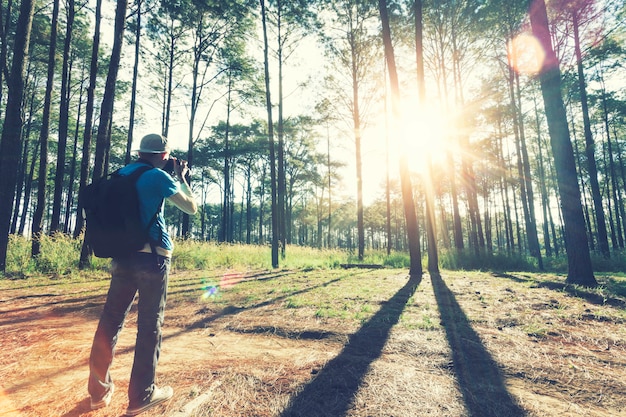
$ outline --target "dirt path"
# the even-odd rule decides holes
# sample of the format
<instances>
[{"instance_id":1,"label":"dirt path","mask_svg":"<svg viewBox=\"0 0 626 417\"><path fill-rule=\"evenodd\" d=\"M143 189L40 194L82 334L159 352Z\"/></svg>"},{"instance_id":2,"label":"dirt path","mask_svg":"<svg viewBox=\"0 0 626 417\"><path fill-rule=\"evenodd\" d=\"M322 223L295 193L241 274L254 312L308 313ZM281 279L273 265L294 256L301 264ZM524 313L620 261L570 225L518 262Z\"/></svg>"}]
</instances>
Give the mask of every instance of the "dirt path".
<instances>
[{"instance_id":1,"label":"dirt path","mask_svg":"<svg viewBox=\"0 0 626 417\"><path fill-rule=\"evenodd\" d=\"M540 338L529 337L527 330L518 335L522 313L508 315L497 308L507 305L512 314L519 306L512 301L506 304L503 296L526 297L521 288L509 283L492 290L476 280L471 285L465 280L448 284L425 278L416 289L408 287L403 275L372 271L368 277L380 274L390 292L374 297L379 310L367 311L371 316L360 325L355 321L320 317L301 308L285 309L285 303L294 301L271 292L271 297L258 299L252 309L234 301L225 308L196 302L181 296L198 282L183 275L173 275L158 376L159 383L175 386L173 401L143 415L150 416L279 416L284 409L287 415L322 416L329 410L342 410L337 416L473 416L491 400L489 416L611 416L626 415L623 405L626 355L623 341L606 337L607 350L597 349L598 343L580 339L581 322L571 323L571 329ZM126 393L136 330L135 315L131 313L119 341L112 373L117 389L110 408L90 412L86 388L87 360L107 282L94 285L23 287L3 290L0 299L0 416L38 417L53 416L122 416L127 405ZM543 289L529 296L536 303L562 303L561 295ZM550 321L560 320L556 309L536 307L535 313ZM619 321L592 322L591 326L603 325L620 340ZM329 277L323 285L306 287L306 291L337 285L341 279ZM475 318L492 308L502 317ZM293 285L282 282L285 293ZM194 411L184 408L193 402ZM419 324L407 325L409 318Z\"/></svg>"}]
</instances>

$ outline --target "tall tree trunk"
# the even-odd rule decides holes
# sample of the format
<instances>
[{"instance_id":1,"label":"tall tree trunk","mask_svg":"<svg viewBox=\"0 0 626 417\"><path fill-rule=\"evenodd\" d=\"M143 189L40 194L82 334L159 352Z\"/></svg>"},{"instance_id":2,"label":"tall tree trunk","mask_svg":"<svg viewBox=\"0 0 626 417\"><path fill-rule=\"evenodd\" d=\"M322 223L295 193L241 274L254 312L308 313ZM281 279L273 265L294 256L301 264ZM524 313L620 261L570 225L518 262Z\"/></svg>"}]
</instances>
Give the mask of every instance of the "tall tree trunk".
<instances>
[{"instance_id":1,"label":"tall tree trunk","mask_svg":"<svg viewBox=\"0 0 626 417\"><path fill-rule=\"evenodd\" d=\"M114 40L100 113L100 121L97 133L94 166L92 178L95 180L100 178L105 175L108 168L108 159L110 150L111 128L115 94L115 90L123 40L125 17L127 6L127 0L118 0L116 9L114 31ZM87 265L90 251L87 245L83 244L79 266L83 266Z\"/></svg>"},{"instance_id":2,"label":"tall tree trunk","mask_svg":"<svg viewBox=\"0 0 626 417\"><path fill-rule=\"evenodd\" d=\"M535 97L533 96L536 127L537 133L538 159L537 163L538 167L540 192L541 196L542 213L543 223L543 231L544 245L547 257L551 257L552 255L551 239L550 238L548 217L549 203L549 199L546 184L546 173L544 165L542 146L543 146L543 139L541 135L541 127L538 110Z\"/></svg>"},{"instance_id":3,"label":"tall tree trunk","mask_svg":"<svg viewBox=\"0 0 626 417\"><path fill-rule=\"evenodd\" d=\"M519 121L520 137L519 148L522 166L521 177L523 183L524 197L524 210L526 231L530 254L537 259L539 269L544 270L538 237L537 230L533 188L528 151L526 142L524 118L521 99L521 89L519 79L519 73L515 73L517 104L517 110Z\"/></svg>"},{"instance_id":4,"label":"tall tree trunk","mask_svg":"<svg viewBox=\"0 0 626 417\"><path fill-rule=\"evenodd\" d=\"M546 8L544 0L534 1L529 9L532 32L541 44L546 55L539 76L542 92L555 164L566 237L565 239L568 262L567 283L588 286L597 286L597 282L593 273L582 209L580 191L578 186L575 162L573 152L561 90L561 75L558 61L551 42Z\"/></svg>"},{"instance_id":5,"label":"tall tree trunk","mask_svg":"<svg viewBox=\"0 0 626 417\"><path fill-rule=\"evenodd\" d=\"M424 176L425 188L425 218L427 239L428 245L427 249L428 255L428 263L427 268L430 273L439 273L438 258L438 253L436 237L435 215L433 181L433 173L431 155L427 155L427 175ZM423 41L422 0L415 0L414 4L415 28L416 60L417 84L420 109L424 109L426 105L425 100L425 78L423 48ZM415 133L420 135L420 132Z\"/></svg>"},{"instance_id":6,"label":"tall tree trunk","mask_svg":"<svg viewBox=\"0 0 626 417\"><path fill-rule=\"evenodd\" d=\"M220 235L220 240L223 242L232 242L232 231L230 226L232 223L230 217L230 209L232 202L230 198L231 194L231 187L230 148L230 140L229 136L230 122L230 103L231 80L229 76L229 85L227 103L227 115L226 128L224 136L224 164L223 168L224 186L222 213L222 225Z\"/></svg>"},{"instance_id":7,"label":"tall tree trunk","mask_svg":"<svg viewBox=\"0 0 626 417\"><path fill-rule=\"evenodd\" d=\"M587 161L587 165L595 215L598 245L601 254L606 258L610 258L610 254L605 216L602 202L602 198L599 184L595 156L595 144L591 129L585 80L580 45L578 14L576 10L573 13L573 22L574 36L580 94L581 106L582 109Z\"/></svg>"},{"instance_id":8,"label":"tall tree trunk","mask_svg":"<svg viewBox=\"0 0 626 417\"><path fill-rule=\"evenodd\" d=\"M610 128L608 124L608 113L605 118L607 143L608 165L608 172L610 184L609 191L610 189L610 195L613 201L615 220L615 227L618 245L619 249L624 247L624 238L622 232L622 228L621 224L622 222L620 210L619 211L620 204L618 196L618 186L619 188L614 158L613 145L613 140L611 139ZM607 113L606 102L604 99L605 113Z\"/></svg>"},{"instance_id":9,"label":"tall tree trunk","mask_svg":"<svg viewBox=\"0 0 626 417\"><path fill-rule=\"evenodd\" d=\"M69 119L69 97L70 93L69 89L70 73L70 50L72 39L74 16L74 0L68 0L66 16L66 27L63 57L61 80L58 145L57 158L51 219L50 224L50 233L58 232L61 215L61 210L64 187L65 170L67 146L67 142Z\"/></svg>"},{"instance_id":10,"label":"tall tree trunk","mask_svg":"<svg viewBox=\"0 0 626 417\"><path fill-rule=\"evenodd\" d=\"M421 262L421 252L419 238L419 228L416 213L412 187L406 155L400 156L400 176L404 211L405 215L409 248L410 264L409 275L414 278L421 278L423 273ZM386 0L379 0L379 10L383 31L383 40L386 60L389 71L389 75L392 97L392 113L394 116L394 125L398 124L400 112L400 93L392 41L388 14L387 9Z\"/></svg>"},{"instance_id":11,"label":"tall tree trunk","mask_svg":"<svg viewBox=\"0 0 626 417\"><path fill-rule=\"evenodd\" d=\"M6 12L2 7L3 2L0 2L0 104L3 100L4 90L4 81L10 82L10 78L7 69L8 41L8 34L11 33L10 27L11 23L11 19L9 18L12 14L12 7L13 1L9 0L7 3ZM6 21L3 20L6 15ZM2 110L0 108L0 116Z\"/></svg>"},{"instance_id":12,"label":"tall tree trunk","mask_svg":"<svg viewBox=\"0 0 626 417\"><path fill-rule=\"evenodd\" d=\"M18 171L15 199L13 211L13 216L10 228L10 234L16 233L20 207L22 207L22 211L27 211L28 207L27 198L24 191L24 186L27 180L27 175L26 171L28 164L28 155L31 129L33 125L34 103L37 89L33 89L32 93L29 100L29 116L26 125L26 130L23 136L24 140L22 148L22 156ZM22 205L22 197L25 199ZM34 159L31 163L34 164Z\"/></svg>"},{"instance_id":13,"label":"tall tree trunk","mask_svg":"<svg viewBox=\"0 0 626 417\"><path fill-rule=\"evenodd\" d=\"M364 233L364 219L363 196L362 160L361 151L361 128L359 108L359 98L357 76L355 67L354 46L352 50L353 55L352 62L353 67L352 72L353 102L353 109L352 111L355 140L356 176L357 184L357 222L358 244L358 258L360 261L364 259L364 248L365 244Z\"/></svg>"},{"instance_id":14,"label":"tall tree trunk","mask_svg":"<svg viewBox=\"0 0 626 417\"><path fill-rule=\"evenodd\" d=\"M80 173L79 184L79 190L88 184L91 162L91 152L93 121L95 91L97 80L100 37L101 14L102 0L97 0L95 11L95 25L91 55L89 75L89 84L87 88L87 97L83 138ZM84 218L82 212L82 208L79 201L76 224L74 231L74 238L78 238L83 231L84 223ZM88 262L89 252L87 246L83 244L79 264L79 268L86 266Z\"/></svg>"},{"instance_id":15,"label":"tall tree trunk","mask_svg":"<svg viewBox=\"0 0 626 417\"><path fill-rule=\"evenodd\" d=\"M141 20L142 12L141 10L142 0L136 0L137 10L135 33L135 39L134 60L132 82L129 121L128 134L125 157L125 164L129 164L131 160L131 150L133 138L135 119L136 99L140 51L141 29Z\"/></svg>"},{"instance_id":16,"label":"tall tree trunk","mask_svg":"<svg viewBox=\"0 0 626 417\"><path fill-rule=\"evenodd\" d=\"M68 197L65 212L65 226L64 233L70 233L70 219L71 207L73 203L74 189L74 182L76 175L76 166L78 158L78 142L80 127L80 121L83 102L84 83L83 85L84 65L81 76L79 92L79 99L76 118L76 122L74 132L72 156L70 167L69 178Z\"/></svg>"},{"instance_id":17,"label":"tall tree trunk","mask_svg":"<svg viewBox=\"0 0 626 417\"><path fill-rule=\"evenodd\" d=\"M105 175L107 167L110 148L112 118L114 105L115 91L123 41L125 25L125 16L127 8L127 0L118 0L116 10L114 32L114 39L103 99L101 107L100 120L97 135L94 166L93 179L97 179Z\"/></svg>"},{"instance_id":18,"label":"tall tree trunk","mask_svg":"<svg viewBox=\"0 0 626 417\"><path fill-rule=\"evenodd\" d=\"M31 191L33 186L34 172L37 165L36 161L39 154L39 149L40 145L38 140L34 148L32 153L31 162L25 187L24 196L23 209L20 217L18 231L18 235L23 235L26 227L28 211L28 207L30 206Z\"/></svg>"},{"instance_id":19,"label":"tall tree trunk","mask_svg":"<svg viewBox=\"0 0 626 417\"><path fill-rule=\"evenodd\" d=\"M58 23L59 5L60 0L55 0L53 4L53 11L50 36L47 77L41 130L40 131L40 143L41 150L38 175L38 192L37 203L33 219L32 230L31 254L34 258L40 254L40 241L43 229L43 225L46 202L46 188L48 169L48 143L52 94L54 82L57 32Z\"/></svg>"},{"instance_id":20,"label":"tall tree trunk","mask_svg":"<svg viewBox=\"0 0 626 417\"><path fill-rule=\"evenodd\" d=\"M284 259L287 240L286 196L286 174L285 159L284 130L283 110L284 108L283 85L283 42L281 30L282 20L282 13L281 0L277 0L276 9L277 7L277 34L278 48L277 52L278 56L278 117L277 134L278 138L277 161L278 165L277 169L278 191L278 214L279 236L281 248L281 255Z\"/></svg>"},{"instance_id":21,"label":"tall tree trunk","mask_svg":"<svg viewBox=\"0 0 626 417\"><path fill-rule=\"evenodd\" d=\"M6 268L6 261L13 201L15 190L21 145L21 136L23 124L22 115L22 106L24 87L24 70L28 55L30 37L34 8L34 0L22 0L15 34L13 58L9 80L9 91L0 145L0 191L0 272L4 272Z\"/></svg>"},{"instance_id":22,"label":"tall tree trunk","mask_svg":"<svg viewBox=\"0 0 626 417\"><path fill-rule=\"evenodd\" d=\"M272 108L270 92L269 59L268 55L269 51L267 36L266 13L264 0L260 0L261 13L263 29L264 49L264 66L266 102L266 107L268 118L268 131L270 150L270 167L271 189L272 242L271 245L271 260L273 268L278 268L279 264L279 233L277 195L276 172L276 153L274 139L272 115Z\"/></svg>"}]
</instances>

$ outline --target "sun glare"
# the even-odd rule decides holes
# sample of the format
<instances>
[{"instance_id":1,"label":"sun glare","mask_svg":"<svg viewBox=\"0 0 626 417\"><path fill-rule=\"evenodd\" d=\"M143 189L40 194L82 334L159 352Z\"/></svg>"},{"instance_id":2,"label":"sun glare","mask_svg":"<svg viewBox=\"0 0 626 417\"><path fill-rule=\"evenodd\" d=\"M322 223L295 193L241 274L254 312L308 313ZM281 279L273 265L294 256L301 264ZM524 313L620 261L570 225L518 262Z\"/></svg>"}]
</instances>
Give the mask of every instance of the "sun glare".
<instances>
[{"instance_id":1,"label":"sun glare","mask_svg":"<svg viewBox=\"0 0 626 417\"><path fill-rule=\"evenodd\" d=\"M532 75L538 73L542 66L546 55L539 41L533 36L529 34L520 34L509 42L508 49L509 60L514 69L518 72L523 74Z\"/></svg>"},{"instance_id":2,"label":"sun glare","mask_svg":"<svg viewBox=\"0 0 626 417\"><path fill-rule=\"evenodd\" d=\"M410 105L405 108L405 112L397 128L399 152L408 158L409 167L412 171L424 173L429 160L435 165L442 163L446 159L447 153L451 150L452 138L455 122L454 112L446 111L436 104L429 104L425 106Z\"/></svg>"}]
</instances>

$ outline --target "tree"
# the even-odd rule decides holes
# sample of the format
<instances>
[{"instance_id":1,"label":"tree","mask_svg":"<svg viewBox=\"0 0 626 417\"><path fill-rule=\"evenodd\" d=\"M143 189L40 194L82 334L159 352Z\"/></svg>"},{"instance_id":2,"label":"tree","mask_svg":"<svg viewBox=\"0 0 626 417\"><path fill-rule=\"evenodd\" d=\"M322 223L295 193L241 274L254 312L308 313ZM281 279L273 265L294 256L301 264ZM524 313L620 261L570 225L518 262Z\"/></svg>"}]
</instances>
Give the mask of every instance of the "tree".
<instances>
[{"instance_id":1,"label":"tree","mask_svg":"<svg viewBox=\"0 0 626 417\"><path fill-rule=\"evenodd\" d=\"M609 258L610 254L605 217L598 177L595 153L595 144L592 133L588 104L587 92L580 41L580 18L583 13L584 6L590 7L590 3L579 2L582 4L576 5L572 5L571 10L574 34L576 60L580 93L581 111L582 109L585 140L585 150L587 158L587 166L596 220L597 235L599 250L605 258Z\"/></svg>"},{"instance_id":2,"label":"tree","mask_svg":"<svg viewBox=\"0 0 626 417\"><path fill-rule=\"evenodd\" d=\"M53 5L48 62L48 68L44 104L42 125L39 138L41 150L39 166L38 189L38 193L37 204L33 220L32 231L33 238L32 240L31 253L33 257L40 255L40 241L43 228L43 221L46 202L46 188L48 177L48 143L51 103L56 60L56 45L59 9L59 0L55 0ZM60 189L62 184L54 184Z\"/></svg>"},{"instance_id":3,"label":"tree","mask_svg":"<svg viewBox=\"0 0 626 417\"><path fill-rule=\"evenodd\" d=\"M260 2L264 45L264 66L265 82L266 104L268 131L270 150L270 169L271 191L272 238L271 249L271 259L273 268L278 268L279 264L279 235L277 194L276 171L276 153L273 128L272 111L272 105L270 91L269 58L269 48L267 34L266 14L265 1L259 0Z\"/></svg>"},{"instance_id":4,"label":"tree","mask_svg":"<svg viewBox=\"0 0 626 417\"><path fill-rule=\"evenodd\" d=\"M367 2L352 0L338 0L330 2L335 17L331 23L332 32L326 35L326 46L333 61L333 74L326 79L329 84L337 93L337 97L332 99L335 104L333 109L337 114L345 116L343 120L349 128L350 136L354 138L357 192L357 243L359 260L363 260L365 243L364 227L362 145L363 131L366 127L368 118L371 114L372 101L376 96L376 85L373 81L374 70L380 60L379 33L373 33L371 25L376 15L376 10Z\"/></svg>"},{"instance_id":5,"label":"tree","mask_svg":"<svg viewBox=\"0 0 626 417\"><path fill-rule=\"evenodd\" d=\"M16 29L13 47L13 57L8 85L9 89L5 116L0 143L0 188L0 272L4 272L6 268L6 261L13 202L15 191L20 153L23 122L22 115L22 105L24 89L24 71L27 61L34 9L34 0L22 0Z\"/></svg>"},{"instance_id":6,"label":"tree","mask_svg":"<svg viewBox=\"0 0 626 417\"><path fill-rule=\"evenodd\" d=\"M531 3L529 10L532 31L545 52L545 56L539 75L541 87L558 182L565 232L565 240L568 263L568 275L566 281L570 283L593 287L598 285L593 273L582 209L580 192L578 185L575 162L563 100L561 93L561 74L559 64L551 41L546 8L544 0L536 0Z\"/></svg>"},{"instance_id":7,"label":"tree","mask_svg":"<svg viewBox=\"0 0 626 417\"><path fill-rule=\"evenodd\" d=\"M87 94L86 113L84 127L79 184L79 189L87 185L89 176L92 135L93 118L95 95L95 90L97 81L100 37L101 12L102 0L97 0L95 11L94 34L92 44L89 77L89 84L87 88ZM82 208L79 200L76 225L74 232L75 239L82 233L84 225L84 218L82 212ZM88 262L89 253L87 245L83 245L81 251L79 264L79 268L85 267Z\"/></svg>"},{"instance_id":8,"label":"tree","mask_svg":"<svg viewBox=\"0 0 626 417\"><path fill-rule=\"evenodd\" d=\"M420 278L423 274L421 263L421 253L419 241L419 230L412 192L413 193L406 155L400 155L400 174L403 204L407 230L407 235L409 243L409 251L410 261L409 276L416 278ZM385 55L389 73L389 79L391 87L392 99L392 113L394 116L393 122L396 123L400 120L400 95L398 79L393 48L388 14L386 0L379 0L379 9L383 32L383 39Z\"/></svg>"},{"instance_id":9,"label":"tree","mask_svg":"<svg viewBox=\"0 0 626 417\"><path fill-rule=\"evenodd\" d=\"M58 144L57 157L55 175L55 185L53 197L52 214L50 224L50 234L56 232L59 228L61 217L61 209L63 196L65 172L69 120L70 92L69 84L71 79L70 70L70 50L73 36L75 12L75 4L74 0L68 0L66 6L66 25L61 76L60 104L59 117Z\"/></svg>"},{"instance_id":10,"label":"tree","mask_svg":"<svg viewBox=\"0 0 626 417\"><path fill-rule=\"evenodd\" d=\"M107 76L100 114L100 121L97 133L94 167L92 179L96 180L106 175L108 168L111 139L111 130L115 93L116 84L122 48L125 24L125 17L127 6L127 0L118 0L116 9L114 31L114 39ZM83 266L87 264L89 252L87 245L84 243L79 264ZM100 27L96 25L96 31ZM99 37L98 31L95 35Z\"/></svg>"}]
</instances>

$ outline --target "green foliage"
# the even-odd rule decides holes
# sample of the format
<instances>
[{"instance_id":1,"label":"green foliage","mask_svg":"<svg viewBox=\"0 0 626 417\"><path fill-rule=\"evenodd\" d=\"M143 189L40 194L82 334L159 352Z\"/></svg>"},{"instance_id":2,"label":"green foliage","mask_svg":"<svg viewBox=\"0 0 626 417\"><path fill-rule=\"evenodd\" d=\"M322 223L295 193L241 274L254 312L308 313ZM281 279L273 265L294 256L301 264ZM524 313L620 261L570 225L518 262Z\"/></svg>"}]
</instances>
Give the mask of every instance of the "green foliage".
<instances>
[{"instance_id":1,"label":"green foliage","mask_svg":"<svg viewBox=\"0 0 626 417\"><path fill-rule=\"evenodd\" d=\"M473 250L467 249L459 251L453 249L451 250L441 250L439 254L439 261L441 269L462 270L484 270L507 271L515 270L532 271L537 271L536 260L528 256L517 254L510 255L503 253L488 254L482 253L477 255Z\"/></svg>"},{"instance_id":2,"label":"green foliage","mask_svg":"<svg viewBox=\"0 0 626 417\"><path fill-rule=\"evenodd\" d=\"M410 265L410 259L408 254L404 253L396 252L397 253L392 253L383 259L383 265L387 267L394 268L408 268Z\"/></svg>"},{"instance_id":3,"label":"green foliage","mask_svg":"<svg viewBox=\"0 0 626 417\"><path fill-rule=\"evenodd\" d=\"M27 277L39 274L68 275L78 274L78 264L82 240L59 233L52 236L43 235L41 242L41 254L35 258L31 258L31 239L10 235L5 276L10 277ZM260 269L271 269L271 250L269 246L204 242L189 240L176 240L172 263L172 270L207 270L225 268L241 270ZM409 257L406 253L394 252L389 255L384 251L366 251L364 260L359 262L354 254L340 249L319 249L301 246L289 246L286 251L286 257L280 259L280 268L307 271L319 269L338 269L343 264L356 264L379 265L386 268L405 269L409 267ZM523 271L534 272L538 271L535 258L501 253L477 256L473 251L442 250L439 254L440 269L453 270ZM620 273L626 270L626 258L621 252L613 252L611 259L605 259L599 254L592 254L594 271L610 273ZM561 255L544 259L545 270L556 273L567 273L567 256ZM89 271L108 271L110 260L92 257ZM615 279L606 284L614 287L612 291L626 296L626 282Z\"/></svg>"}]
</instances>

